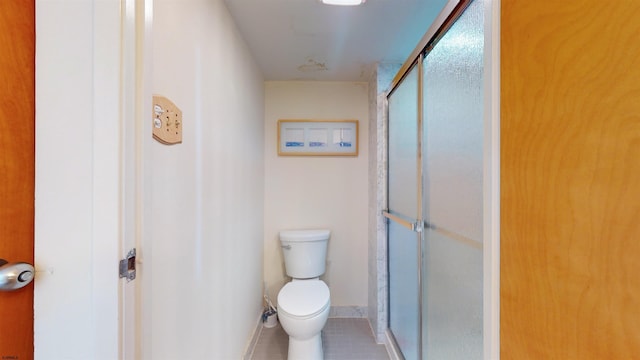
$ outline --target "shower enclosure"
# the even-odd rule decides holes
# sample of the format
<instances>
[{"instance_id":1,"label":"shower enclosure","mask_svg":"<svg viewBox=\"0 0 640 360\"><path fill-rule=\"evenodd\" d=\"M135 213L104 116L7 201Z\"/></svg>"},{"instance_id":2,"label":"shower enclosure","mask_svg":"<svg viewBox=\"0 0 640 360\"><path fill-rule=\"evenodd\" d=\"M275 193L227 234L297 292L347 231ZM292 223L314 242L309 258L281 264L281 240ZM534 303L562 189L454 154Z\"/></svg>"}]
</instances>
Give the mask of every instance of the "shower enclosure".
<instances>
[{"instance_id":1,"label":"shower enclosure","mask_svg":"<svg viewBox=\"0 0 640 360\"><path fill-rule=\"evenodd\" d=\"M405 359L481 359L483 355L483 276L484 176L486 169L484 158L484 112L483 105L484 77L484 0L449 1L417 49L397 75L388 94L388 201L384 215L388 220L389 328L396 346Z\"/></svg>"}]
</instances>

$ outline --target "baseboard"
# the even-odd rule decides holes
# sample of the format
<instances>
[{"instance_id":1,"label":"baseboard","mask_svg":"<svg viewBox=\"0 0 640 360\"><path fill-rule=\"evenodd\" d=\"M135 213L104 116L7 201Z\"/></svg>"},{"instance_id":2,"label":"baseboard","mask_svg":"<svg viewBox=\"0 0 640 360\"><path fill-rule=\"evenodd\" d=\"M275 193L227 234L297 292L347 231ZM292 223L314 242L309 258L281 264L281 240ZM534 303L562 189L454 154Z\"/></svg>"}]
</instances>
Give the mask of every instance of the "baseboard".
<instances>
[{"instance_id":1,"label":"baseboard","mask_svg":"<svg viewBox=\"0 0 640 360\"><path fill-rule=\"evenodd\" d=\"M397 347L396 343L393 339L389 329L388 328L385 332L385 340L384 344L389 356L390 360L402 360L403 358L400 351Z\"/></svg>"},{"instance_id":2,"label":"baseboard","mask_svg":"<svg viewBox=\"0 0 640 360\"><path fill-rule=\"evenodd\" d=\"M368 307L364 306L331 306L329 316L329 318L368 318Z\"/></svg>"},{"instance_id":3,"label":"baseboard","mask_svg":"<svg viewBox=\"0 0 640 360\"><path fill-rule=\"evenodd\" d=\"M369 319L368 317L367 322L371 330L371 334L376 344L381 345L385 345L385 348L386 348L386 340L384 334L378 338L376 335L376 333L372 325L370 317Z\"/></svg>"},{"instance_id":4,"label":"baseboard","mask_svg":"<svg viewBox=\"0 0 640 360\"><path fill-rule=\"evenodd\" d=\"M262 318L262 314L260 314L257 320L253 333L249 342L246 347L243 358L243 360L250 360L252 356L263 327Z\"/></svg>"}]
</instances>

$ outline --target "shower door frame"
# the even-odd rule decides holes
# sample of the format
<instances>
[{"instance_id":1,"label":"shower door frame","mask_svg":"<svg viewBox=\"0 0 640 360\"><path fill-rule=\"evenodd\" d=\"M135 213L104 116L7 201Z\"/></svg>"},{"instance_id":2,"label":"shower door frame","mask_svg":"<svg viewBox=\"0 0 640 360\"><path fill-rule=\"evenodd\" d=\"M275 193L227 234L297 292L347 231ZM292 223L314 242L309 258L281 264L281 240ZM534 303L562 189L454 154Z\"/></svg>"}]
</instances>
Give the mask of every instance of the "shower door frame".
<instances>
[{"instance_id":1,"label":"shower door frame","mask_svg":"<svg viewBox=\"0 0 640 360\"><path fill-rule=\"evenodd\" d=\"M500 295L499 263L500 259L500 75L500 0L484 0L484 57L483 146L483 359L500 359L499 299ZM392 81L386 93L384 107L386 114L384 123L386 145L389 141L389 112L388 99L413 67L418 66L417 102L418 100L417 128L418 136L417 147L418 198L417 219L412 223L389 212L389 191L388 170L389 150L387 145L385 173L386 181L386 204L382 212L386 225L390 220L416 232L419 238L418 253L422 254L422 243L424 239L422 199L423 168L422 159L423 123L423 105L422 92L423 78L422 63L425 56L456 21L473 0L449 0L411 54L403 64ZM419 260L418 267L419 325L418 332L418 354L422 359L422 326L423 316L422 311L423 263ZM388 339L396 354L400 353L398 345L390 331L386 331ZM387 327L389 328L389 314L387 314ZM389 304L389 293L387 293L387 304ZM389 241L387 224L387 242Z\"/></svg>"}]
</instances>

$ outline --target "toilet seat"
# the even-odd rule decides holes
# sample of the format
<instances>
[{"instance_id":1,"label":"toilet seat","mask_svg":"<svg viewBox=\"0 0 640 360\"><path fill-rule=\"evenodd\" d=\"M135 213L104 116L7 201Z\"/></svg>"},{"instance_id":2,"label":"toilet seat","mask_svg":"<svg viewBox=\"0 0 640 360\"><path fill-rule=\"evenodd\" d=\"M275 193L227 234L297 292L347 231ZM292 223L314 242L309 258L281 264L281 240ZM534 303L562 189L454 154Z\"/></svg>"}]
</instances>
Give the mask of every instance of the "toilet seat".
<instances>
[{"instance_id":1,"label":"toilet seat","mask_svg":"<svg viewBox=\"0 0 640 360\"><path fill-rule=\"evenodd\" d=\"M311 318L321 313L326 310L330 303L330 291L326 284L320 280L305 280L301 281L288 282L281 290L278 295L278 310L285 313L290 316L300 319Z\"/></svg>"}]
</instances>

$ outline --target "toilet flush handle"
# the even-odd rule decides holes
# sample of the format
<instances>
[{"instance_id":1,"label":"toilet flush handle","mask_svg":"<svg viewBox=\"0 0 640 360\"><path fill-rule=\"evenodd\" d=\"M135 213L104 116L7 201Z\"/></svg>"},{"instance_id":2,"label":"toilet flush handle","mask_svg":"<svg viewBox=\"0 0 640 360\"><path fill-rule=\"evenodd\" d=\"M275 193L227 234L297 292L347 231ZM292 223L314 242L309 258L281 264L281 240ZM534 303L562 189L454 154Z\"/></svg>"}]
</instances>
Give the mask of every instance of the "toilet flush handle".
<instances>
[{"instance_id":1,"label":"toilet flush handle","mask_svg":"<svg viewBox=\"0 0 640 360\"><path fill-rule=\"evenodd\" d=\"M291 245L281 245L282 248L288 250L292 249L291 248Z\"/></svg>"}]
</instances>

